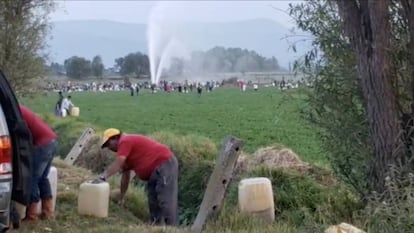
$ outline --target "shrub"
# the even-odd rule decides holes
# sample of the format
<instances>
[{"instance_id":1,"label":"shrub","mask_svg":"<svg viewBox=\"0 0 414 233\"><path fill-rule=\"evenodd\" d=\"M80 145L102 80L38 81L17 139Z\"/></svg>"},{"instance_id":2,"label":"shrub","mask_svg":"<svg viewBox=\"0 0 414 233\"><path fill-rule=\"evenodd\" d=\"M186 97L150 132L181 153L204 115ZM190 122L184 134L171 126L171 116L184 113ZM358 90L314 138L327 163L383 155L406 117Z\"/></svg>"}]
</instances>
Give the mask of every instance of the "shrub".
<instances>
[{"instance_id":1,"label":"shrub","mask_svg":"<svg viewBox=\"0 0 414 233\"><path fill-rule=\"evenodd\" d=\"M186 225L191 224L195 218L199 210L199 207L202 201L206 187L212 171L214 167L214 163L209 161L201 161L200 163L188 164L187 163L188 167L184 167L180 169L179 188L179 210L180 220L181 224Z\"/></svg>"},{"instance_id":2,"label":"shrub","mask_svg":"<svg viewBox=\"0 0 414 233\"><path fill-rule=\"evenodd\" d=\"M140 186L131 186L128 191L126 195L125 200L126 203L124 208L128 210L135 216L139 219L145 222L149 221L149 211L148 207L147 196L145 192L144 187ZM118 199L113 200L117 202ZM119 190L115 190L118 192L119 194Z\"/></svg>"},{"instance_id":3,"label":"shrub","mask_svg":"<svg viewBox=\"0 0 414 233\"><path fill-rule=\"evenodd\" d=\"M283 169L272 169L260 167L251 171L250 176L257 177L267 177L272 181L275 204L275 214L278 219L286 221L297 226L303 226L308 220L320 224L335 224L339 221L345 221L351 219L354 210L358 208L358 203L353 195L344 187L340 185L326 186L318 182L309 175L303 175L296 171Z\"/></svg>"},{"instance_id":4,"label":"shrub","mask_svg":"<svg viewBox=\"0 0 414 233\"><path fill-rule=\"evenodd\" d=\"M178 135L168 132L157 132L149 136L169 146L178 159L181 164L189 163L198 162L202 160L215 160L217 156L218 151L217 146L213 141L205 137L200 136L196 135Z\"/></svg>"},{"instance_id":5,"label":"shrub","mask_svg":"<svg viewBox=\"0 0 414 233\"><path fill-rule=\"evenodd\" d=\"M82 167L87 169L95 173L101 173L113 162L115 157L115 153L107 149L100 149L101 138L96 135L85 145L83 150L76 161L75 161L74 165Z\"/></svg>"},{"instance_id":6,"label":"shrub","mask_svg":"<svg viewBox=\"0 0 414 233\"><path fill-rule=\"evenodd\" d=\"M381 232L385 233L402 232L414 232L414 176L411 172L406 175L396 174L387 177L386 182L386 188L383 193L373 193L369 199L367 207L363 213L364 218L367 223L369 232Z\"/></svg>"}]
</instances>

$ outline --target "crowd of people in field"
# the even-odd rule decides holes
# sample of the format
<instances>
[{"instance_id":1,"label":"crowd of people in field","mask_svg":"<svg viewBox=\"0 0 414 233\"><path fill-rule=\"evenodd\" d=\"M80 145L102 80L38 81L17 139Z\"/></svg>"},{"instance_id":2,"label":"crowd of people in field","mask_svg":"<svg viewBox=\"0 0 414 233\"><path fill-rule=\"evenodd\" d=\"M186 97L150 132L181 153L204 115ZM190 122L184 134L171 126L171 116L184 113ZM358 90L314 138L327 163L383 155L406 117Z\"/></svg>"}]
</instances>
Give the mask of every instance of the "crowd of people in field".
<instances>
[{"instance_id":1,"label":"crowd of people in field","mask_svg":"<svg viewBox=\"0 0 414 233\"><path fill-rule=\"evenodd\" d=\"M164 90L166 92L174 92L172 91L182 92L186 93L194 91L199 87L201 87L207 91L211 91L213 89L222 85L223 84L217 81L195 82L186 81L182 82L170 81L162 80L156 85L152 84L147 81L133 83L129 82L121 81L94 82L73 82L69 81L65 82L49 82L45 88L45 90L50 91L74 92L77 91L94 91L101 92L112 91L135 90L148 89L152 91L160 90Z\"/></svg>"},{"instance_id":2,"label":"crowd of people in field","mask_svg":"<svg viewBox=\"0 0 414 233\"><path fill-rule=\"evenodd\" d=\"M152 84L148 81L136 82L135 83L124 81L78 82L73 82L69 81L65 82L49 82L46 87L46 91L51 91L67 93L85 91L104 92L113 91L129 91L131 96L138 95L143 89L154 93L161 91L167 92L190 93L195 92L201 95L202 92L210 92L217 88L224 86L236 86L240 88L240 91L245 92L248 88L257 92L260 86L272 86L283 90L296 88L303 84L303 81L299 81L295 82L291 80L285 81L284 78L280 81L274 81L270 83L262 84L250 81L242 80L241 79L233 82L220 81L210 80L212 81L198 82L190 81L186 80L182 82L162 80L157 84Z\"/></svg>"}]
</instances>

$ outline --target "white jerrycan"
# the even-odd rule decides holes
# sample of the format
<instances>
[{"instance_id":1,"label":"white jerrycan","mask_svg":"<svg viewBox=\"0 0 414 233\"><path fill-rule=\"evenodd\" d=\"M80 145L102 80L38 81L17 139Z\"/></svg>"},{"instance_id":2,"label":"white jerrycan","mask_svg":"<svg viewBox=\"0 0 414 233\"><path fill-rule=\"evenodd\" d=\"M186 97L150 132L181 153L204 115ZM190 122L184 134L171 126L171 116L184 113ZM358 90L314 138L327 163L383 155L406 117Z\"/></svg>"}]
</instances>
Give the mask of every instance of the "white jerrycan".
<instances>
[{"instance_id":1,"label":"white jerrycan","mask_svg":"<svg viewBox=\"0 0 414 233\"><path fill-rule=\"evenodd\" d=\"M105 182L97 183L95 184L90 181L81 183L78 198L78 213L81 215L86 215L104 218L108 216L110 189L109 183Z\"/></svg>"},{"instance_id":2,"label":"white jerrycan","mask_svg":"<svg viewBox=\"0 0 414 233\"><path fill-rule=\"evenodd\" d=\"M272 186L271 182L268 178L262 177L255 178L250 178L241 180L238 187L238 193L239 207L241 212L250 214L255 215L268 221L273 222L275 218L274 211L274 203Z\"/></svg>"}]
</instances>

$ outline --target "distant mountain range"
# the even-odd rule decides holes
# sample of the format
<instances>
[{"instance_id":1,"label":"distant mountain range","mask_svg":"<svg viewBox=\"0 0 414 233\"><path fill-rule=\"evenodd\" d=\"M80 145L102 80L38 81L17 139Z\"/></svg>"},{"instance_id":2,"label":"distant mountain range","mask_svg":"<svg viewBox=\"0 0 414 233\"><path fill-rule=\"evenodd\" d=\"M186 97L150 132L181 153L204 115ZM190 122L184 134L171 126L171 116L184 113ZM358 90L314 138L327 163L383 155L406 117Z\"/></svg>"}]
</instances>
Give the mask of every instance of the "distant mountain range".
<instances>
[{"instance_id":1,"label":"distant mountain range","mask_svg":"<svg viewBox=\"0 0 414 233\"><path fill-rule=\"evenodd\" d=\"M52 36L49 42L49 48L51 61L62 63L66 59L74 55L80 56L91 59L96 55L101 55L106 66L112 67L116 58L124 56L129 53L138 51L147 53L147 47L146 24L139 24L125 23L103 20L78 20L74 21L57 21L53 22ZM245 49L253 50L266 57L275 56L281 66L288 68L289 64L309 48L309 45L303 44L296 47L297 52L295 54L290 47L290 43L284 38L292 33L290 29L272 20L266 19L255 19L243 21L214 23L203 23L199 22L187 23L183 31L192 48L198 50L207 50L216 46L233 47L239 47Z\"/></svg>"}]
</instances>

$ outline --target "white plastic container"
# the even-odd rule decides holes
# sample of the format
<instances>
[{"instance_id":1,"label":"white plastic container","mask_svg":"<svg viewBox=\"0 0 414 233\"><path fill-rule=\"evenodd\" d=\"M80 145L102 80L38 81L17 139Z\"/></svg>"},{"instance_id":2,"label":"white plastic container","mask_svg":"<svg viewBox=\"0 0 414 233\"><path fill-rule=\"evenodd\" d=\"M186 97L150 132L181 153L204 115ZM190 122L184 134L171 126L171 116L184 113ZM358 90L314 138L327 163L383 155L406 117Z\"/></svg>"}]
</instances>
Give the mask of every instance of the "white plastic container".
<instances>
[{"instance_id":1,"label":"white plastic container","mask_svg":"<svg viewBox=\"0 0 414 233\"><path fill-rule=\"evenodd\" d=\"M14 202L16 210L19 213L20 219L24 219L26 215L26 206L23 205L17 202Z\"/></svg>"},{"instance_id":2,"label":"white plastic container","mask_svg":"<svg viewBox=\"0 0 414 233\"><path fill-rule=\"evenodd\" d=\"M354 226L347 223L342 223L338 225L330 226L327 230L326 228L325 233L364 233L366 232Z\"/></svg>"},{"instance_id":3,"label":"white plastic container","mask_svg":"<svg viewBox=\"0 0 414 233\"><path fill-rule=\"evenodd\" d=\"M50 184L52 193L53 205L53 211L55 211L56 201L57 197L57 193L58 175L57 168L53 166L51 166L48 176L48 177ZM41 211L41 202L38 206L38 209L37 211L40 215Z\"/></svg>"},{"instance_id":4,"label":"white plastic container","mask_svg":"<svg viewBox=\"0 0 414 233\"><path fill-rule=\"evenodd\" d=\"M78 197L78 213L81 215L86 215L98 217L103 218L108 216L110 189L109 183L105 182L94 184L90 182L83 182L80 186Z\"/></svg>"},{"instance_id":5,"label":"white plastic container","mask_svg":"<svg viewBox=\"0 0 414 233\"><path fill-rule=\"evenodd\" d=\"M50 184L52 193L53 203L53 211L55 211L57 196L58 177L58 172L56 167L52 166L51 165L50 171L48 175L48 177Z\"/></svg>"},{"instance_id":6,"label":"white plastic container","mask_svg":"<svg viewBox=\"0 0 414 233\"><path fill-rule=\"evenodd\" d=\"M268 178L262 177L258 177L256 178L250 178L241 180L238 187L238 193L239 207L241 212L256 215L270 222L274 221L274 203L272 186L271 182Z\"/></svg>"},{"instance_id":7,"label":"white plastic container","mask_svg":"<svg viewBox=\"0 0 414 233\"><path fill-rule=\"evenodd\" d=\"M72 107L71 110L71 114L70 112L71 116L73 116L78 117L80 113L80 111L79 107Z\"/></svg>"}]
</instances>

